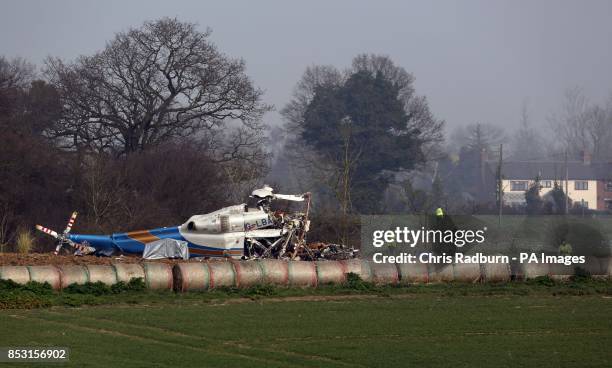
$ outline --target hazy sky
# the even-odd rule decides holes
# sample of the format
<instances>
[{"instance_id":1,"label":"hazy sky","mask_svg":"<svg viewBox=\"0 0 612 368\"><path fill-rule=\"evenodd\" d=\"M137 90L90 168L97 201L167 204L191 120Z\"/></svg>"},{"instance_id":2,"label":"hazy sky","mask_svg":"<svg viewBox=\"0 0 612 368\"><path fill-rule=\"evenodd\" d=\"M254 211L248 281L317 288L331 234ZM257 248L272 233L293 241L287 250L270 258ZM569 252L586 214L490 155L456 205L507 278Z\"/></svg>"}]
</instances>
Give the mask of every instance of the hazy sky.
<instances>
[{"instance_id":1,"label":"hazy sky","mask_svg":"<svg viewBox=\"0 0 612 368\"><path fill-rule=\"evenodd\" d=\"M522 101L528 99L533 120L541 123L559 106L565 88L579 85L593 102L604 103L612 90L612 1L489 1L276 1L64 1L5 1L0 3L0 55L21 56L39 64L49 55L70 59L101 49L114 33L162 16L176 17L213 29L212 39L224 53L247 60L248 74L266 91L265 100L280 109L289 100L293 88L307 66L313 64L331 64L342 68L349 65L353 56L362 52L386 54L416 77L416 92L427 95L434 114L448 122L450 127L473 122L490 122L510 126L518 123ZM278 123L281 119L276 112L266 116L267 122Z\"/></svg>"}]
</instances>

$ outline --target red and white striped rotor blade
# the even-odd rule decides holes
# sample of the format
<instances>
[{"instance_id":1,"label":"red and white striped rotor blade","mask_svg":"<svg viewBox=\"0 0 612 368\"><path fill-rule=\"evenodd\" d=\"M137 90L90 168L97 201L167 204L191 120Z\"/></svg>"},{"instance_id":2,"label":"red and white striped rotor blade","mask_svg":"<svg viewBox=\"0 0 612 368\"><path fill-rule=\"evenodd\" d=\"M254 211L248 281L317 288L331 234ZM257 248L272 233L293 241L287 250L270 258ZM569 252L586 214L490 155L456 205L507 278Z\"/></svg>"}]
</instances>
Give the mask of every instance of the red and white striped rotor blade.
<instances>
[{"instance_id":1,"label":"red and white striped rotor blade","mask_svg":"<svg viewBox=\"0 0 612 368\"><path fill-rule=\"evenodd\" d=\"M74 212L73 212L70 218L66 228L64 232L65 233L69 233L71 230L74 224L76 218L78 214L76 211Z\"/></svg>"},{"instance_id":2,"label":"red and white striped rotor blade","mask_svg":"<svg viewBox=\"0 0 612 368\"><path fill-rule=\"evenodd\" d=\"M44 227L40 225L36 225L36 229L49 235L55 238L59 238L59 237L58 233L50 229Z\"/></svg>"}]
</instances>

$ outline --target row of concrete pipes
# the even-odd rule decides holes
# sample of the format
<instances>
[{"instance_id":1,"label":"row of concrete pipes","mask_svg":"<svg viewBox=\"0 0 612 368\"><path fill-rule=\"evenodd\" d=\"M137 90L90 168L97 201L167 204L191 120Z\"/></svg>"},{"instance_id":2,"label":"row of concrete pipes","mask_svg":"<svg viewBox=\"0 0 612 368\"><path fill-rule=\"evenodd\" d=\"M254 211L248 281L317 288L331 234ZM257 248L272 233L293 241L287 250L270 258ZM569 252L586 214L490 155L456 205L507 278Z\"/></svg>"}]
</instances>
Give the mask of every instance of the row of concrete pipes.
<instances>
[{"instance_id":1,"label":"row of concrete pipes","mask_svg":"<svg viewBox=\"0 0 612 368\"><path fill-rule=\"evenodd\" d=\"M100 282L110 285L120 282L128 282L133 278L142 278L149 289L183 291L202 291L222 287L249 287L259 285L270 285L292 287L314 287L327 284L340 284L346 282L348 273L358 274L364 281L379 284L418 284L452 282L505 282L515 279L525 279L540 276L549 276L555 279L566 279L574 274L574 267L555 264L532 263L513 265L500 263L496 264L452 264L441 267L421 263L407 264L375 263L357 259L342 261L320 261L314 262L265 259L266 260L185 262L172 265L165 263L148 262L142 263L118 263L111 265L14 266L0 266L0 279L10 279L22 285L30 281L48 282L56 291L74 283ZM581 267L593 275L601 277L612 277L612 258L591 258Z\"/></svg>"}]
</instances>

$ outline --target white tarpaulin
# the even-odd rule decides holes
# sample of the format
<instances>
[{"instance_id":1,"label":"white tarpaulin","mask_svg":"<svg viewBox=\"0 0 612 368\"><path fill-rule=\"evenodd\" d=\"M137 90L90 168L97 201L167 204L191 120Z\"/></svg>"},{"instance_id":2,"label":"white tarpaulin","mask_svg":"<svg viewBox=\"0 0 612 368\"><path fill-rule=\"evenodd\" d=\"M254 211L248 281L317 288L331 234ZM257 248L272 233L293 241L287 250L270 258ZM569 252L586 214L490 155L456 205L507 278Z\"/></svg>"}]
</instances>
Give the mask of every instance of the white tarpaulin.
<instances>
[{"instance_id":1,"label":"white tarpaulin","mask_svg":"<svg viewBox=\"0 0 612 368\"><path fill-rule=\"evenodd\" d=\"M183 258L185 260L189 259L188 242L167 238L151 242L146 244L143 253L143 259Z\"/></svg>"}]
</instances>

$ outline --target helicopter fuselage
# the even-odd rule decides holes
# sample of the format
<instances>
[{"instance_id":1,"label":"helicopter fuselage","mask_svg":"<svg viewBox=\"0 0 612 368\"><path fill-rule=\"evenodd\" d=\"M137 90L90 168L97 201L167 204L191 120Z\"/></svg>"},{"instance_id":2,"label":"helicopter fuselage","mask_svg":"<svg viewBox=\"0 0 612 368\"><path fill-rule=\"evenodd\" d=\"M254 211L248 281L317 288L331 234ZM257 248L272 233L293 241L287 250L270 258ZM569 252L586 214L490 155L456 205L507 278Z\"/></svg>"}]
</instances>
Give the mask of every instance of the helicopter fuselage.
<instances>
[{"instance_id":1,"label":"helicopter fuselage","mask_svg":"<svg viewBox=\"0 0 612 368\"><path fill-rule=\"evenodd\" d=\"M146 244L160 239L173 239L187 242L191 257L224 257L241 258L244 253L244 246L245 238L277 238L283 236L283 229L272 229L273 222L268 213L260 209L247 208L244 204L224 208L208 214L192 216L187 222L179 226L167 227L106 235L96 235L68 234L69 239L78 244L87 244L98 251L105 252L119 251L125 253L142 254Z\"/></svg>"}]
</instances>

